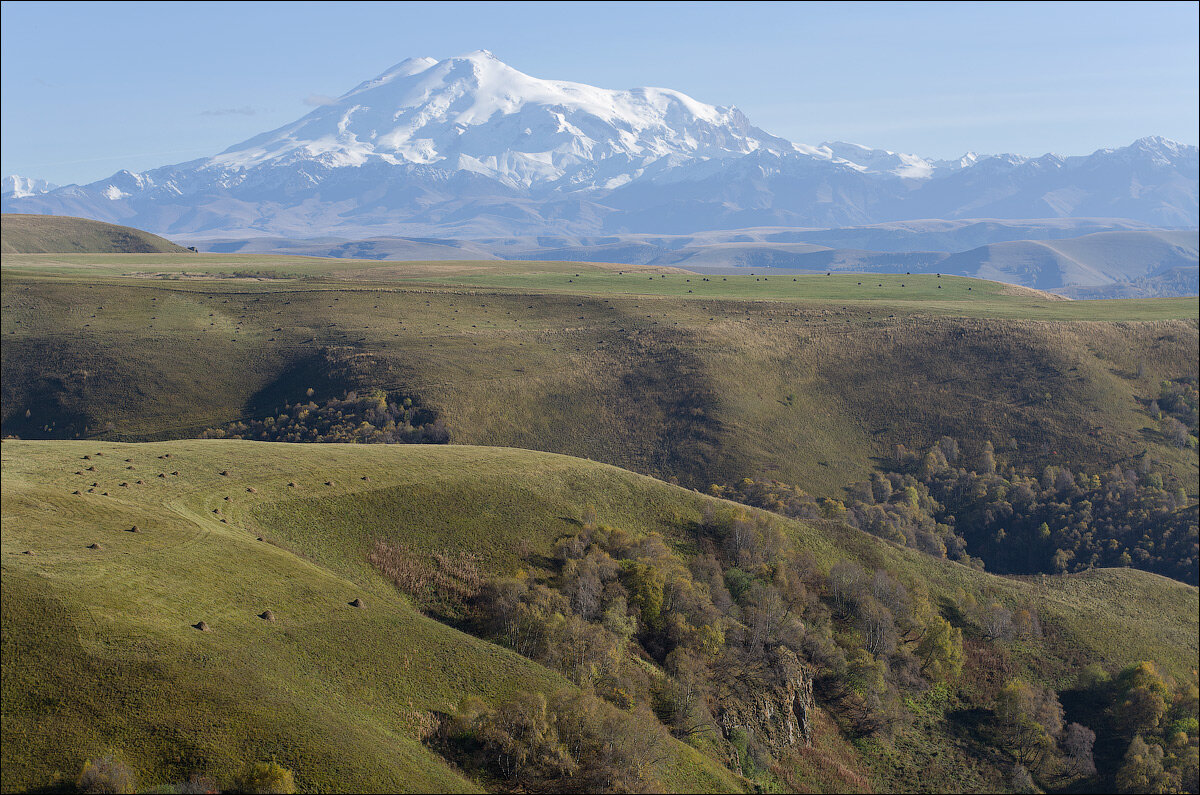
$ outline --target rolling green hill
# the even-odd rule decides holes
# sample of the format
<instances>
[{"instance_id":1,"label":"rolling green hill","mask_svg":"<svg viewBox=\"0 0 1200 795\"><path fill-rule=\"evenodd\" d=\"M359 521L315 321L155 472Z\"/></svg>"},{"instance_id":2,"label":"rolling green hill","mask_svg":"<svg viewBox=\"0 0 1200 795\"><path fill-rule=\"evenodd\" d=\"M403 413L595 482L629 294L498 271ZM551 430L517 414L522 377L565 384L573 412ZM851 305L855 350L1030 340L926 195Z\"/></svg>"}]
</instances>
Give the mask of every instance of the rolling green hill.
<instances>
[{"instance_id":1,"label":"rolling green hill","mask_svg":"<svg viewBox=\"0 0 1200 795\"><path fill-rule=\"evenodd\" d=\"M274 758L297 770L300 785L310 791L469 791L479 789L420 742L434 711L449 711L470 694L494 701L521 689L554 690L568 685L561 677L516 655L425 618L363 563L358 548L322 533L280 535L254 515L293 500L319 496L334 500L395 489L400 472L470 482L458 464L489 452L464 448L448 456L396 457L399 448L306 447L300 450L233 442L199 442L143 446L6 442L3 447L4 738L3 790L12 791L47 785L58 772L72 778L85 759L115 747L146 782L168 783L198 771L227 783L248 758ZM718 766L677 743L660 765L660 776L675 789L736 791L742 785ZM104 482L93 492L72 494L86 482ZM76 476L90 453L96 469ZM365 610L349 606L355 598L365 599ZM202 620L211 628L202 633L192 626ZM364 490L363 472L376 481ZM258 616L273 610L272 623ZM376 532L364 522L358 532Z\"/></svg>"},{"instance_id":2,"label":"rolling green hill","mask_svg":"<svg viewBox=\"0 0 1200 795\"><path fill-rule=\"evenodd\" d=\"M833 496L898 444L922 449L947 434L969 443L990 440L1018 463L1106 467L1147 450L1191 490L1196 474L1194 456L1167 443L1145 409L1162 380L1196 375L1198 307L1189 299L1089 302L1061 301L991 282L933 277L821 276L762 282L748 275L704 282L694 275L556 263L360 263L293 258L128 256L69 258L48 256L4 258L3 433L22 437L156 439L184 437L243 418L262 417L313 389L332 391L378 387L413 397L443 418L454 442L540 449L599 460L698 487L766 476ZM331 372L328 357L359 363Z\"/></svg>"},{"instance_id":3,"label":"rolling green hill","mask_svg":"<svg viewBox=\"0 0 1200 795\"><path fill-rule=\"evenodd\" d=\"M294 770L302 790L467 791L478 787L421 740L438 714L472 693L493 704L520 690L566 687L560 676L522 657L421 616L365 559L371 544L382 539L424 552L473 553L487 572L511 573L523 557L551 555L554 542L577 531L587 511L639 538L656 531L684 558L695 554L695 525L720 501L606 465L532 451L460 446L279 445L222 440L132 444L7 441L3 445L3 780L6 792L72 779L85 759L110 751L134 767L145 787L178 781L197 771L224 783L249 759L273 757ZM1197 589L1128 569L1028 580L1001 578L931 558L829 523L804 524L757 512L825 570L841 559L884 570L937 599L977 598L1032 606L1041 616L1046 640L1016 644L1002 654L1010 673L1062 688L1090 661L1116 667L1147 659L1183 678L1197 655ZM967 746L954 739L953 725L916 723L891 747L838 745L837 728L821 719L817 746L876 787L913 787L930 774L926 752L958 765ZM653 771L663 787L676 791L735 791L748 786L698 750L671 740ZM1004 772L993 762L977 759L952 788L998 787ZM815 752L792 759L794 780L827 781L829 758Z\"/></svg>"},{"instance_id":4,"label":"rolling green hill","mask_svg":"<svg viewBox=\"0 0 1200 795\"><path fill-rule=\"evenodd\" d=\"M149 253L187 253L187 249L156 235L138 229L82 218L56 216L4 213L0 218L0 252L6 254L42 254L53 253L76 254Z\"/></svg>"}]
</instances>

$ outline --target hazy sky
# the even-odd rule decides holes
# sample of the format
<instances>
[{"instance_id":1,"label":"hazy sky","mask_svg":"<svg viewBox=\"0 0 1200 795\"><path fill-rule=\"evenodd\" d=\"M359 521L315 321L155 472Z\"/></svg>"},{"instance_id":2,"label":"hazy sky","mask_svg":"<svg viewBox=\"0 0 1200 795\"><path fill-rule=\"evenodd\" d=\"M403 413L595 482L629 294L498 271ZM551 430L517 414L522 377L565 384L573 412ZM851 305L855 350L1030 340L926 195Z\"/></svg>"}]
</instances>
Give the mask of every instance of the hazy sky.
<instances>
[{"instance_id":1,"label":"hazy sky","mask_svg":"<svg viewBox=\"0 0 1200 795\"><path fill-rule=\"evenodd\" d=\"M65 183L98 180L121 168L136 170L207 156L263 131L283 125L311 110L305 98L339 95L407 57L428 55L439 59L481 48L532 76L577 81L608 88L652 86L675 88L707 103L739 106L758 127L800 143L843 140L935 157L985 152L1082 154L1157 134L1195 145L1200 125L1198 3L792 3L129 3L3 2L0 54L0 171Z\"/></svg>"}]
</instances>

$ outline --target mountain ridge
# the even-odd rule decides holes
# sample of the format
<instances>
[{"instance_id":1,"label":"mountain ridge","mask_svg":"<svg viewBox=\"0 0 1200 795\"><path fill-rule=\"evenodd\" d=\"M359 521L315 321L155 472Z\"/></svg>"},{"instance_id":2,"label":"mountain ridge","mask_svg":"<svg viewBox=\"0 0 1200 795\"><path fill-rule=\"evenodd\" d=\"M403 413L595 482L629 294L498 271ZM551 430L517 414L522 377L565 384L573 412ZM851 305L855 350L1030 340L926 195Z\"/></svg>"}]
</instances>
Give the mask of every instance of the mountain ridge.
<instances>
[{"instance_id":1,"label":"mountain ridge","mask_svg":"<svg viewBox=\"0 0 1200 795\"><path fill-rule=\"evenodd\" d=\"M123 170L102 181L53 189L19 177L5 181L3 211L82 216L168 234L376 237L382 235L482 237L540 234L680 233L758 226L841 227L925 218L1022 218L1091 216L1126 219L1159 227L1195 227L1199 222L1197 148L1154 136L1082 156L965 155L957 160L936 160L839 141L814 146L791 142L756 127L736 107L705 104L675 90L656 88L614 90L527 76L483 50L444 60L410 58L295 121L232 146L217 155L137 173Z\"/></svg>"}]
</instances>

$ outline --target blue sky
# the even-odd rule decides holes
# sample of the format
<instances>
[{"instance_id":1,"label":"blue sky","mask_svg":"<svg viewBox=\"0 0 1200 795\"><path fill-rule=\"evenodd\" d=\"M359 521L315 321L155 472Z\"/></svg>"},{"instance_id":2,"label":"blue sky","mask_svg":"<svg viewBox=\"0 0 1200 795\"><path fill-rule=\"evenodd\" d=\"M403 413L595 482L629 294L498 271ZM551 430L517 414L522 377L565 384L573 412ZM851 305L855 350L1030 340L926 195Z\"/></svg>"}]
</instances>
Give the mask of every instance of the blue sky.
<instances>
[{"instance_id":1,"label":"blue sky","mask_svg":"<svg viewBox=\"0 0 1200 795\"><path fill-rule=\"evenodd\" d=\"M797 142L848 141L935 157L953 157L968 151L1080 154L1154 134L1196 144L1199 110L1198 3L762 3L61 3L3 2L0 35L0 171L65 183L93 181L122 168L138 170L209 155L307 113L306 97L336 96L409 56L447 57L482 48L530 75L622 88L647 85L675 88L708 103L739 106L757 126Z\"/></svg>"}]
</instances>

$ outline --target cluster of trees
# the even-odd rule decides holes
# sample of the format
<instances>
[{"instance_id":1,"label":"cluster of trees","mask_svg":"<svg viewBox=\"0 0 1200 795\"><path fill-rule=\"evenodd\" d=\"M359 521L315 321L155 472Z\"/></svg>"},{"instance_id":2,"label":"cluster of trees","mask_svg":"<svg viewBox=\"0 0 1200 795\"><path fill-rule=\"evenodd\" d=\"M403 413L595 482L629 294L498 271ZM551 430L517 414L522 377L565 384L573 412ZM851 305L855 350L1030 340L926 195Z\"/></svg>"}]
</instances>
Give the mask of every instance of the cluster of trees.
<instances>
[{"instance_id":1,"label":"cluster of trees","mask_svg":"<svg viewBox=\"0 0 1200 795\"><path fill-rule=\"evenodd\" d=\"M110 753L87 761L84 765L76 781L75 791L82 793L138 793L137 776L131 767ZM252 762L233 778L232 787L224 791L240 793L296 793L296 786L293 772L273 760ZM212 778L199 774L193 774L187 780L164 788L151 790L180 793L184 795L216 794L222 791L220 787Z\"/></svg>"},{"instance_id":2,"label":"cluster of trees","mask_svg":"<svg viewBox=\"0 0 1200 795\"><path fill-rule=\"evenodd\" d=\"M1093 714L1100 735L1095 744L1095 765L1102 777L1110 782L1117 791L1131 793L1168 793L1200 791L1200 693L1194 669L1188 681L1177 682L1161 674L1152 662L1144 661L1126 668L1113 676L1094 664L1082 671L1075 696L1081 710Z\"/></svg>"},{"instance_id":3,"label":"cluster of trees","mask_svg":"<svg viewBox=\"0 0 1200 795\"><path fill-rule=\"evenodd\" d=\"M1193 793L1200 790L1200 722L1196 719L1200 708L1196 680L1178 684L1162 676L1152 662L1144 661L1111 676L1095 663L1082 670L1072 703L1077 712L1088 715L1101 734L1077 722L1065 723L1063 706L1055 692L1014 678L1006 682L994 702L991 729L995 746L1006 749L1014 765L1012 782L1032 781L1032 772L1045 781L1089 781L1123 793Z\"/></svg>"},{"instance_id":4,"label":"cluster of trees","mask_svg":"<svg viewBox=\"0 0 1200 795\"><path fill-rule=\"evenodd\" d=\"M278 415L230 424L222 428L210 428L201 434L201 438L219 438L290 442L365 443L413 443L440 444L449 442L449 434L443 423L431 411L415 406L411 398L392 397L380 389L367 392L347 392L340 398L332 398L320 403L311 400L285 405Z\"/></svg>"},{"instance_id":5,"label":"cluster of trees","mask_svg":"<svg viewBox=\"0 0 1200 795\"><path fill-rule=\"evenodd\" d=\"M444 749L463 766L503 783L510 789L527 792L547 791L614 792L662 791L662 784L654 777L654 765L666 757L666 733L661 724L646 710L623 711L589 693L564 689L553 694L520 692L494 708L476 697L465 700L455 713L442 719L438 734Z\"/></svg>"},{"instance_id":6,"label":"cluster of trees","mask_svg":"<svg viewBox=\"0 0 1200 795\"><path fill-rule=\"evenodd\" d=\"M887 731L903 709L903 696L958 677L964 665L962 631L937 613L924 592L913 592L885 570L868 571L850 562L837 563L827 574L808 556L789 547L775 523L742 511L707 515L700 526L700 551L688 559L676 553L655 533L640 539L586 516L580 532L559 541L552 570L525 568L515 576L490 578L475 601L473 630L567 675L572 681L623 710L649 708L675 736L716 743L745 774L766 769L785 744L802 743L812 729L804 716L788 729L780 725L810 683L819 701L851 732L861 735ZM776 703L771 715L761 711L764 696Z\"/></svg>"},{"instance_id":7,"label":"cluster of trees","mask_svg":"<svg viewBox=\"0 0 1200 795\"><path fill-rule=\"evenodd\" d=\"M1149 403L1148 408L1150 415L1159 421L1161 431L1168 440L1179 447L1197 448L1200 434L1200 391L1197 380L1193 378L1181 378L1173 380L1161 382L1159 397Z\"/></svg>"},{"instance_id":8,"label":"cluster of trees","mask_svg":"<svg viewBox=\"0 0 1200 795\"><path fill-rule=\"evenodd\" d=\"M1002 573L1025 574L1076 571L1099 566L1130 566L1159 573L1194 585L1200 580L1200 521L1196 502L1144 455L1131 469L1115 466L1101 473L1075 472L1065 466L1047 466L1037 475L1020 471L1000 459L989 441L968 454L954 439L944 437L923 454L897 445L888 471L874 472L870 479L850 486L846 500L816 499L796 487L771 481L757 482L747 479L730 486L712 486L712 494L799 518L840 520L863 530L933 554Z\"/></svg>"}]
</instances>

